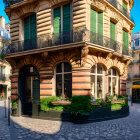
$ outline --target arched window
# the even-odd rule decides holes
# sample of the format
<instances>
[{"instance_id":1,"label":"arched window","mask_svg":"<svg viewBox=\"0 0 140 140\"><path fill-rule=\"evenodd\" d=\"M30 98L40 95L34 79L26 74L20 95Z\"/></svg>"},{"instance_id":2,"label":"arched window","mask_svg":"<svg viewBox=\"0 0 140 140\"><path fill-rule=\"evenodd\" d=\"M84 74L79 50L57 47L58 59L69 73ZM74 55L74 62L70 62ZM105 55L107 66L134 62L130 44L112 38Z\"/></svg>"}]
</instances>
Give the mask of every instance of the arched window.
<instances>
[{"instance_id":1,"label":"arched window","mask_svg":"<svg viewBox=\"0 0 140 140\"><path fill-rule=\"evenodd\" d=\"M109 77L108 75L109 79L109 83L108 81L109 89L109 94L111 95L118 94L118 89L119 91L118 87L119 81L118 83L119 78L118 73L114 68L111 68L109 71Z\"/></svg>"},{"instance_id":2,"label":"arched window","mask_svg":"<svg viewBox=\"0 0 140 140\"><path fill-rule=\"evenodd\" d=\"M60 97L59 96L65 97L63 96L65 96L70 98L72 95L72 68L70 64L66 62L65 62L58 64L56 67L56 96Z\"/></svg>"},{"instance_id":3,"label":"arched window","mask_svg":"<svg viewBox=\"0 0 140 140\"><path fill-rule=\"evenodd\" d=\"M92 67L91 72L91 95L92 93L95 97L96 98L104 98L105 86L105 81L104 83L105 79L105 73L103 68L100 64L96 64L96 65Z\"/></svg>"}]
</instances>

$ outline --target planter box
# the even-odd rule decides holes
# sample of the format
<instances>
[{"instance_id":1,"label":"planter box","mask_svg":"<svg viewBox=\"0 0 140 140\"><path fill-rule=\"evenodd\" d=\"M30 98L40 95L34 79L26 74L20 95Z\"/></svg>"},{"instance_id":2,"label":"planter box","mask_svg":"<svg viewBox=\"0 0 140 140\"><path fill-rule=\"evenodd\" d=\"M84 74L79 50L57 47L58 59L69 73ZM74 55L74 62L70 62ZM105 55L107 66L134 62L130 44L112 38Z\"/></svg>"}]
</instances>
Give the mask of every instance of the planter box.
<instances>
[{"instance_id":1,"label":"planter box","mask_svg":"<svg viewBox=\"0 0 140 140\"><path fill-rule=\"evenodd\" d=\"M38 116L31 116L34 118L44 119L51 120L55 120L70 121L74 123L83 123L92 122L108 120L124 117L129 115L129 106L125 107L121 108L123 109L111 111L111 107L101 108L96 108L92 110L94 111L89 112L89 116L87 115L88 116L80 115L73 115L68 111L61 111L51 110L44 112L46 111L39 111Z\"/></svg>"},{"instance_id":2,"label":"planter box","mask_svg":"<svg viewBox=\"0 0 140 140\"><path fill-rule=\"evenodd\" d=\"M71 105L72 102L68 101L52 101L51 103L54 105Z\"/></svg>"},{"instance_id":3,"label":"planter box","mask_svg":"<svg viewBox=\"0 0 140 140\"><path fill-rule=\"evenodd\" d=\"M70 121L70 112L64 111L65 112L61 111L51 110L50 111L46 111L45 113L45 111L41 111L39 112L39 116L37 117L44 119L57 120Z\"/></svg>"}]
</instances>

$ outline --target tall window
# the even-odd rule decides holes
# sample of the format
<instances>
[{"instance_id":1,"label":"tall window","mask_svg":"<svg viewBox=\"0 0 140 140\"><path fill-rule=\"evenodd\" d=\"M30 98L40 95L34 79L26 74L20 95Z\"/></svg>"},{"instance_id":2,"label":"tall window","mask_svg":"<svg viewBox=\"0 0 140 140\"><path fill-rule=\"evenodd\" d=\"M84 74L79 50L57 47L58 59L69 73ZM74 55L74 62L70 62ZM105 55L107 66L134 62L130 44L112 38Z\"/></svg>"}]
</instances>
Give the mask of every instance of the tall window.
<instances>
[{"instance_id":1,"label":"tall window","mask_svg":"<svg viewBox=\"0 0 140 140\"><path fill-rule=\"evenodd\" d=\"M92 9L91 8L90 17L90 28L91 32L97 33L101 35L103 35L103 12L98 12Z\"/></svg>"},{"instance_id":2,"label":"tall window","mask_svg":"<svg viewBox=\"0 0 140 140\"><path fill-rule=\"evenodd\" d=\"M123 43L125 47L129 47L129 42L128 35L128 31L127 33L124 29L123 32Z\"/></svg>"},{"instance_id":3,"label":"tall window","mask_svg":"<svg viewBox=\"0 0 140 140\"><path fill-rule=\"evenodd\" d=\"M115 26L116 26L114 22L112 21L110 21L110 38L113 40L117 39L116 38L116 31Z\"/></svg>"},{"instance_id":4,"label":"tall window","mask_svg":"<svg viewBox=\"0 0 140 140\"><path fill-rule=\"evenodd\" d=\"M103 68L100 64L96 64L96 65L92 67L91 72L91 92L95 97L96 98L104 98L104 94L105 90L104 92L105 88L105 73Z\"/></svg>"},{"instance_id":5,"label":"tall window","mask_svg":"<svg viewBox=\"0 0 140 140\"><path fill-rule=\"evenodd\" d=\"M36 27L36 14L32 14L34 15L31 15L25 18L24 21L24 40L32 39L36 39L37 34Z\"/></svg>"},{"instance_id":6,"label":"tall window","mask_svg":"<svg viewBox=\"0 0 140 140\"><path fill-rule=\"evenodd\" d=\"M54 10L53 19L54 29L54 33L59 33L63 32L70 31L71 23L70 8L70 4L66 4L68 5L64 5L60 7L55 8Z\"/></svg>"},{"instance_id":7,"label":"tall window","mask_svg":"<svg viewBox=\"0 0 140 140\"><path fill-rule=\"evenodd\" d=\"M113 68L109 70L109 83L108 81L109 87L109 94L111 95L118 94L118 89L119 91L118 86L119 83L117 82L119 81L119 77L117 71Z\"/></svg>"},{"instance_id":8,"label":"tall window","mask_svg":"<svg viewBox=\"0 0 140 140\"><path fill-rule=\"evenodd\" d=\"M70 97L72 96L72 68L70 64L66 62L62 63L61 63L57 65L56 70L56 96L60 96L65 97L63 96Z\"/></svg>"}]
</instances>

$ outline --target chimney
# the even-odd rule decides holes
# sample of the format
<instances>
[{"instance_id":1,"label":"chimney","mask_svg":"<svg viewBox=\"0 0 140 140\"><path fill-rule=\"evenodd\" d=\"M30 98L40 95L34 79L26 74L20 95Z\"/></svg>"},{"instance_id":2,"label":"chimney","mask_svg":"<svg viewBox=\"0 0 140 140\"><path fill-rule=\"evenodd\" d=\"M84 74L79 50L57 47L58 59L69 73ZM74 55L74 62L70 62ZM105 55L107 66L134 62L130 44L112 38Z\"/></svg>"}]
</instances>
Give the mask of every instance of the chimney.
<instances>
[{"instance_id":1,"label":"chimney","mask_svg":"<svg viewBox=\"0 0 140 140\"><path fill-rule=\"evenodd\" d=\"M0 26L4 28L5 28L5 19L2 15L0 18Z\"/></svg>"}]
</instances>

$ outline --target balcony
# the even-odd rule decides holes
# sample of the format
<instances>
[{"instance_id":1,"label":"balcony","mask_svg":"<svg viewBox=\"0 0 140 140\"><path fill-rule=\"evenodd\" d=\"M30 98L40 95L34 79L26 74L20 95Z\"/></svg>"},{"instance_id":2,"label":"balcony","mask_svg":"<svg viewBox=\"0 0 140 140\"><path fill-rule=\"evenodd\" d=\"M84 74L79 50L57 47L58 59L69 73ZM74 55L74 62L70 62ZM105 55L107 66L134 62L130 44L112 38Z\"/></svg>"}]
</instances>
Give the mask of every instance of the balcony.
<instances>
[{"instance_id":1,"label":"balcony","mask_svg":"<svg viewBox=\"0 0 140 140\"><path fill-rule=\"evenodd\" d=\"M73 43L78 43L82 42L89 43L93 44L98 45L101 47L109 49L114 51L118 53L121 53L124 55L126 55L130 56L131 54L128 48L129 47L125 47L124 48L122 44L112 39L96 33L89 31L85 29L83 30L73 30L68 32L64 32L60 34L52 34L38 37L37 39L27 40L15 42L11 43L5 51L5 53L6 55L15 53L27 51L40 49L47 48L52 48L57 46L62 47L60 46L65 45ZM121 48L123 47L123 50L122 52L121 52Z\"/></svg>"},{"instance_id":2,"label":"balcony","mask_svg":"<svg viewBox=\"0 0 140 140\"><path fill-rule=\"evenodd\" d=\"M124 8L118 1L119 0L106 0L110 3L123 14L128 18L134 23L134 20L131 14L125 9Z\"/></svg>"},{"instance_id":3,"label":"balcony","mask_svg":"<svg viewBox=\"0 0 140 140\"><path fill-rule=\"evenodd\" d=\"M5 7L9 7L14 4L18 3L22 1L25 1L23 0L3 0L4 4L5 2Z\"/></svg>"},{"instance_id":4,"label":"balcony","mask_svg":"<svg viewBox=\"0 0 140 140\"><path fill-rule=\"evenodd\" d=\"M4 82L8 80L9 80L9 75L1 74L0 75L0 81Z\"/></svg>"}]
</instances>

